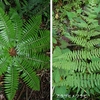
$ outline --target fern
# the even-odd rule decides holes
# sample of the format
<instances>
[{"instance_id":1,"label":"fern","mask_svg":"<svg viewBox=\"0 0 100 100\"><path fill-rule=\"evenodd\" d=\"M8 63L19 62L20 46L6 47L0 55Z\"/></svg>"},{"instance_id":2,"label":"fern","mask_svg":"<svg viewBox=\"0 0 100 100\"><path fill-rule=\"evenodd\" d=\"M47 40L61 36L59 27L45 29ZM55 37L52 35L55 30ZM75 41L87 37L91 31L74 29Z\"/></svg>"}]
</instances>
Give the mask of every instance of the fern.
<instances>
[{"instance_id":1,"label":"fern","mask_svg":"<svg viewBox=\"0 0 100 100\"><path fill-rule=\"evenodd\" d=\"M17 13L13 13L15 14L11 16L11 18L8 17L0 7L0 75L4 74L5 76L4 81L5 91L7 95L8 100L13 100L15 94L17 89L18 89L18 82L19 78L22 78L25 83L31 88L35 90L39 90L40 88L38 75L37 77L35 70L41 68L49 68L49 57L48 57L43 53L50 48L49 47L49 31L47 30L43 31L45 30L40 29L41 20L41 16L38 15L32 18L27 22L26 22L23 24Z\"/></svg>"},{"instance_id":2,"label":"fern","mask_svg":"<svg viewBox=\"0 0 100 100\"><path fill-rule=\"evenodd\" d=\"M66 34L67 38L69 38L71 42L71 44L77 47L77 50L70 49L65 53L58 53L56 52L60 50L56 50L54 53L53 64L53 66L60 70L59 71L60 76L56 82L54 78L54 82L53 85L56 86L65 86L70 87L78 91L76 93L82 94L86 94L90 96L92 94L94 95L95 92L100 93L100 48L99 43L100 45L100 38L99 40L100 34L100 29L99 31L100 26L98 23L98 19L97 17L100 11L99 8L100 7L95 0L91 0L88 5L82 10L82 14L78 14L77 12L77 16L74 16L70 21L70 27L71 29L69 34ZM62 75L61 72L62 69L64 73Z\"/></svg>"},{"instance_id":3,"label":"fern","mask_svg":"<svg viewBox=\"0 0 100 100\"><path fill-rule=\"evenodd\" d=\"M28 0L30 1L26 0L22 2L21 1L23 8L22 6L23 13L28 13L33 14L31 13L35 14L42 11L41 10L40 8L44 8L45 9L46 6L47 9L48 3L49 5L49 0L46 1L42 0L36 0L32 1L34 0ZM43 5L47 5L45 6ZM43 12L43 9L42 10Z\"/></svg>"},{"instance_id":4,"label":"fern","mask_svg":"<svg viewBox=\"0 0 100 100\"><path fill-rule=\"evenodd\" d=\"M0 3L1 7L5 10L7 11L5 12L9 12L9 8L13 8L18 12L21 17L23 17L21 16L28 18L26 17L31 17L33 15L38 14L36 13L41 14L44 12L46 13L49 9L49 2L51 1L47 0L46 1L44 0L1 0Z\"/></svg>"}]
</instances>

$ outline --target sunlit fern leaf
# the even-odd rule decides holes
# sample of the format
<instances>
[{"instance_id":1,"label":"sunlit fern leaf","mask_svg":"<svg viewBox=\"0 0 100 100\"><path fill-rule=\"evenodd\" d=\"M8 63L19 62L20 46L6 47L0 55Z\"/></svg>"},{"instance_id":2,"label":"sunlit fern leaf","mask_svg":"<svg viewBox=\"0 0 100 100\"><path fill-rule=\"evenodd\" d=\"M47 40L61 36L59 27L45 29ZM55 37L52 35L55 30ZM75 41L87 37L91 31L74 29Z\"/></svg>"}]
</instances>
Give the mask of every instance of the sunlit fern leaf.
<instances>
[{"instance_id":1,"label":"sunlit fern leaf","mask_svg":"<svg viewBox=\"0 0 100 100\"><path fill-rule=\"evenodd\" d=\"M41 21L41 16L39 15L35 16L28 21L29 22L22 23L21 19L19 18L17 13L16 12L12 13L12 16L8 17L0 7L0 75L5 74L4 82L5 90L7 97L8 100L13 100L15 94L18 87L18 81L19 77L22 78L25 83L31 88L35 90L39 90L40 88L40 84L39 79L35 71L41 68L49 68L49 58L46 54L46 52L49 48L49 30L46 30L40 29Z\"/></svg>"}]
</instances>

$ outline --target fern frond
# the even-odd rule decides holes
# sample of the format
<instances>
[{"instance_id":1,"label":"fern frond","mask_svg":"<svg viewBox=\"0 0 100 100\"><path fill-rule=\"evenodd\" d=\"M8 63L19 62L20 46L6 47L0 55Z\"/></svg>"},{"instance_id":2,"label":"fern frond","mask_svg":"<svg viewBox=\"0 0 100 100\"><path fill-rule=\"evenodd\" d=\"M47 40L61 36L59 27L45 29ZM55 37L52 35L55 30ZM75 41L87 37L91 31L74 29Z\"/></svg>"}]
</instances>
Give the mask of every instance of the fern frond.
<instances>
[{"instance_id":1,"label":"fern frond","mask_svg":"<svg viewBox=\"0 0 100 100\"><path fill-rule=\"evenodd\" d=\"M0 75L1 75L7 71L7 62L6 64L7 57L4 57L0 58Z\"/></svg>"},{"instance_id":2,"label":"fern frond","mask_svg":"<svg viewBox=\"0 0 100 100\"><path fill-rule=\"evenodd\" d=\"M51 39L49 38L50 36L49 36L49 31L44 31L44 30L42 30L38 32L38 35L36 34L34 35L34 37L33 36L30 36L30 38L22 41L21 43L18 44L18 48L20 48L21 47L22 50L19 50L19 52L23 52L23 50L26 50L27 51L27 48L28 50L32 50L34 54L35 52L41 52L41 51L44 51L44 50L49 49L48 44L49 44L49 40ZM26 33L27 34L27 33ZM38 36L39 35L39 36ZM26 48L26 49L25 49Z\"/></svg>"},{"instance_id":3,"label":"fern frond","mask_svg":"<svg viewBox=\"0 0 100 100\"><path fill-rule=\"evenodd\" d=\"M22 72L23 72L20 77L21 77L26 84L31 88L35 90L39 90L40 88L40 84L39 86L40 82L39 84L39 79L36 74L37 73L33 72L33 70L30 66L29 68L29 63L27 63L27 65L25 60L18 66L20 67Z\"/></svg>"},{"instance_id":4,"label":"fern frond","mask_svg":"<svg viewBox=\"0 0 100 100\"><path fill-rule=\"evenodd\" d=\"M87 74L75 73L77 74L68 75L68 77L67 78L60 81L56 83L53 83L54 86L69 86L73 88L74 89L78 88L77 89L77 93L81 92L79 91L84 92L81 94L85 93L89 95L90 95L90 89L92 89L92 91L95 91L95 87L99 90L95 92L99 92L100 90L99 88L100 84L100 75L98 74ZM88 90L88 94L87 92Z\"/></svg>"},{"instance_id":5,"label":"fern frond","mask_svg":"<svg viewBox=\"0 0 100 100\"><path fill-rule=\"evenodd\" d=\"M18 87L18 74L17 67L15 66L9 66L7 70L7 73L6 73L4 81L5 81L5 91L7 95L8 100L13 100L14 97L17 89Z\"/></svg>"},{"instance_id":6,"label":"fern frond","mask_svg":"<svg viewBox=\"0 0 100 100\"><path fill-rule=\"evenodd\" d=\"M71 37L68 36L69 39L74 43L80 46L85 47L86 45L86 41L87 43L86 39L79 37L75 37L69 36Z\"/></svg>"},{"instance_id":7,"label":"fern frond","mask_svg":"<svg viewBox=\"0 0 100 100\"><path fill-rule=\"evenodd\" d=\"M14 27L14 33L15 31L13 39L15 40L14 43L14 47L17 46L15 45L19 43L17 42L21 39L23 31L22 32L22 27L23 25L22 20L19 19L21 19L18 14L14 9L10 9L10 14L11 12L10 16L11 14L10 18L13 23L12 23Z\"/></svg>"},{"instance_id":8,"label":"fern frond","mask_svg":"<svg viewBox=\"0 0 100 100\"><path fill-rule=\"evenodd\" d=\"M0 7L0 39L5 43L6 47L7 45L10 46L9 42L13 42L15 40L12 40L12 38L14 34L12 33L14 33L14 29L12 24L11 21L11 19L10 21L8 16L6 16L6 15L2 10Z\"/></svg>"},{"instance_id":9,"label":"fern frond","mask_svg":"<svg viewBox=\"0 0 100 100\"><path fill-rule=\"evenodd\" d=\"M36 16L34 17L24 24L23 29L23 36L21 40L25 40L31 37L35 37L33 38L37 37L38 34L34 34L32 33L38 32L38 31L40 27L41 20L41 16L37 15L39 16Z\"/></svg>"}]
</instances>

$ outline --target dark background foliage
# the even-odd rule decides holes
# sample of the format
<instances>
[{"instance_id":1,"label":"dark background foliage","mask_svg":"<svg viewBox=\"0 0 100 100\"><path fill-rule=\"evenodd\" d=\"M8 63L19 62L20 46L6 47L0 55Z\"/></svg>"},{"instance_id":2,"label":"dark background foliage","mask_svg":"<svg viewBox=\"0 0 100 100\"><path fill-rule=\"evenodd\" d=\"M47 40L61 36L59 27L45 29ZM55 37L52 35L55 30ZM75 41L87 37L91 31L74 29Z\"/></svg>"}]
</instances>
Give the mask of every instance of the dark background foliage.
<instances>
[{"instance_id":1,"label":"dark background foliage","mask_svg":"<svg viewBox=\"0 0 100 100\"><path fill-rule=\"evenodd\" d=\"M50 27L49 23L50 25L50 8L49 10L50 6L50 1L48 0L12 0L6 1L8 0L3 0L0 2L0 6L4 9L6 13L9 13L11 7L11 9L13 9L18 12L19 16L24 20L27 20L33 16L38 14L41 15L42 15L42 20L43 24L42 22L42 28L46 28L49 29Z\"/></svg>"}]
</instances>

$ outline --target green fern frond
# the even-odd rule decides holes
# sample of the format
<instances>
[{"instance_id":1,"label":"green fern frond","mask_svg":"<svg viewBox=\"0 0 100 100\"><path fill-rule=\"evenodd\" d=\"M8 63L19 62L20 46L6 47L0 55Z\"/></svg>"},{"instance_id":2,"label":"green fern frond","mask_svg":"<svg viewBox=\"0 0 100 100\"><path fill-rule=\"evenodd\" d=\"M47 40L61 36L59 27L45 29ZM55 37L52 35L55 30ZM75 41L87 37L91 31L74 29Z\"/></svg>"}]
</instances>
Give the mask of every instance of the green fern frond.
<instances>
[{"instance_id":1,"label":"green fern frond","mask_svg":"<svg viewBox=\"0 0 100 100\"><path fill-rule=\"evenodd\" d=\"M0 60L0 75L1 75L7 71L7 61L6 63L7 57L2 57Z\"/></svg>"},{"instance_id":2,"label":"green fern frond","mask_svg":"<svg viewBox=\"0 0 100 100\"><path fill-rule=\"evenodd\" d=\"M9 66L7 70L7 73L5 75L5 81L4 79L5 83L4 86L5 84L5 93L7 94L8 100L13 100L14 97L17 89L18 87L18 81L19 73L18 75L17 67L12 65L13 66Z\"/></svg>"},{"instance_id":3,"label":"green fern frond","mask_svg":"<svg viewBox=\"0 0 100 100\"><path fill-rule=\"evenodd\" d=\"M1 31L0 32L1 36L0 34L0 39L3 41L4 45L9 46L10 46L9 42L14 42L10 39L12 38L14 34L12 33L14 33L14 29L12 23L11 25L11 20L10 22L8 15L7 17L1 8L0 9L0 13L1 11L0 16L0 29Z\"/></svg>"},{"instance_id":4,"label":"green fern frond","mask_svg":"<svg viewBox=\"0 0 100 100\"><path fill-rule=\"evenodd\" d=\"M20 76L29 87L35 90L39 90L40 89L40 85L39 80L35 72L32 71L34 70L30 67L29 69L30 64L28 62L27 65L25 60L18 66L21 68L19 68L22 72L21 76Z\"/></svg>"},{"instance_id":5,"label":"green fern frond","mask_svg":"<svg viewBox=\"0 0 100 100\"><path fill-rule=\"evenodd\" d=\"M32 33L37 32L40 27L41 21L41 16L37 15L39 16L34 16L34 17L24 24L23 29L23 35L22 40L26 40L26 39L31 37L32 35L35 39L35 35L36 35L37 38L37 34L32 34ZM30 34L30 35L29 36L29 34Z\"/></svg>"},{"instance_id":6,"label":"green fern frond","mask_svg":"<svg viewBox=\"0 0 100 100\"><path fill-rule=\"evenodd\" d=\"M20 47L23 47L23 48L21 48L22 49L22 53L24 48L26 48L26 50L28 49L28 50L31 50L32 49L33 52L39 52L43 50L43 51L49 48L49 47L47 46L49 42L49 37L51 37L49 36L49 31L42 31L42 30L38 32L38 35L36 34L34 35L34 37L33 36L30 36L30 38L29 39L25 39L22 42L18 44L18 46L20 48ZM21 50L20 51L21 52ZM38 35L39 35L39 36ZM29 47L30 46L30 47Z\"/></svg>"}]
</instances>

